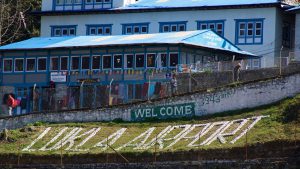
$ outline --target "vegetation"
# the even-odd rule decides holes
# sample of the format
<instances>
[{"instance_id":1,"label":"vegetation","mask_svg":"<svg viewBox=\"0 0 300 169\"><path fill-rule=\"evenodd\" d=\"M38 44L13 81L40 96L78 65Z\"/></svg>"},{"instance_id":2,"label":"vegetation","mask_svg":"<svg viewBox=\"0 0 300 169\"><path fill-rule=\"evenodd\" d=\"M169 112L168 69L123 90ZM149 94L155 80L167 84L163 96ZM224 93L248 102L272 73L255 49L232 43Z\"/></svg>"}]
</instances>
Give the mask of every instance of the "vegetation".
<instances>
[{"instance_id":1,"label":"vegetation","mask_svg":"<svg viewBox=\"0 0 300 169\"><path fill-rule=\"evenodd\" d=\"M75 154L89 153L90 154L106 153L114 151L110 149L104 150L100 147L92 147L97 143L103 140L113 133L122 128L127 128L127 129L121 138L111 145L113 148L117 148L132 140L151 127L157 127L148 140L155 138L155 136L169 125L198 124L204 124L210 122L229 120L228 121L262 115L268 115L271 117L264 118L254 126L247 135L247 144L250 145L257 143L263 143L282 140L292 142L300 140L300 127L296 127L300 125L299 113L300 107L300 94L298 96L284 100L272 105L256 108L256 109L227 112L204 117L200 117L192 120L182 119L169 121L133 123L125 122L118 120L111 122L78 123L56 124L52 124L38 123L29 125L21 129L13 130L8 131L8 136L10 141L2 141L0 145L0 151L2 154L11 153L16 154L20 153L22 149L26 147L44 131L46 127L52 127L51 131L40 141L39 141L32 147L38 149L42 147L47 143L65 127L69 127L68 131L70 131L76 127L81 127L85 130L79 133L82 133L96 127L101 127L101 130L90 140L79 149L91 149L88 151L70 151L63 150L63 153L70 155ZM172 151L188 151L192 149L208 149L242 147L246 144L246 137L244 136L234 144L228 143L222 144L217 140L208 145L191 148L186 146L193 140L188 139L184 139L180 141L174 146L170 148L159 150L167 152ZM44 155L59 154L61 149L57 150L45 151L21 152L38 155ZM121 152L153 152L155 148L154 146L147 150L135 150L131 148L122 149ZM173 137L183 129L170 132L167 137ZM75 140L75 146L87 137L87 136ZM196 135L200 130L191 132L188 136ZM165 146L169 145L173 141L171 140L164 142ZM225 137L228 141L233 140L233 136ZM231 127L227 129L231 132L234 128ZM200 141L206 140L205 135ZM55 144L58 140L57 141L49 145L49 147ZM64 137L66 135L62 135L59 140ZM67 144L63 149L68 148Z\"/></svg>"}]
</instances>

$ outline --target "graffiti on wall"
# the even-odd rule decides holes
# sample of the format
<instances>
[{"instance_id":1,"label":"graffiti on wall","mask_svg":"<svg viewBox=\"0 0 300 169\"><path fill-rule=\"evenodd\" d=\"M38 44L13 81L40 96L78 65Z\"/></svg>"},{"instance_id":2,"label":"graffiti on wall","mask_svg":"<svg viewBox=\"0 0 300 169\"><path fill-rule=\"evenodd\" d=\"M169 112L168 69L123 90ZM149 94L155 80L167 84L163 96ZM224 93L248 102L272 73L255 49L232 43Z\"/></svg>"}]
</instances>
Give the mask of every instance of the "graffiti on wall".
<instances>
[{"instance_id":1,"label":"graffiti on wall","mask_svg":"<svg viewBox=\"0 0 300 169\"><path fill-rule=\"evenodd\" d=\"M90 129L85 131L84 128L79 127L73 128L64 127L57 130L56 131L51 127L46 128L41 134L26 147L21 151L54 151L62 148L67 151L88 151L96 148L103 151L107 149L108 145L113 146L118 150L129 148L137 150L147 150L158 144L159 149L170 149L180 142L185 144L185 146L190 148L209 145L217 141L221 144L234 144L248 132L262 119L269 116L257 116L249 118L227 121L222 121L200 124L170 125L159 130L158 127L150 127L136 137L135 133L130 133L127 128L123 128L119 129L105 138L100 139L96 135L105 130L100 127ZM86 147L87 142L94 143L91 147ZM47 135L53 136L49 141ZM128 139L130 141L121 142Z\"/></svg>"}]
</instances>

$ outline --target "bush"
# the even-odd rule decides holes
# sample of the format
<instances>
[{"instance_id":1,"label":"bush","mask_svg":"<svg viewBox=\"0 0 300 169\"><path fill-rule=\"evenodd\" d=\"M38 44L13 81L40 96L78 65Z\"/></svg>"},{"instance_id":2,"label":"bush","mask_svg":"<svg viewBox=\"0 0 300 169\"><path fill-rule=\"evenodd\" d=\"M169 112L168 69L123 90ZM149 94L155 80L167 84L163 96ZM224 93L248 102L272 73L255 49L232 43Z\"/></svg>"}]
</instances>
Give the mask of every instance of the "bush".
<instances>
[{"instance_id":1,"label":"bush","mask_svg":"<svg viewBox=\"0 0 300 169\"><path fill-rule=\"evenodd\" d=\"M298 120L300 112L300 99L297 99L296 101L291 104L287 105L284 109L282 114L283 116L283 122L287 123L295 121L299 121Z\"/></svg>"}]
</instances>

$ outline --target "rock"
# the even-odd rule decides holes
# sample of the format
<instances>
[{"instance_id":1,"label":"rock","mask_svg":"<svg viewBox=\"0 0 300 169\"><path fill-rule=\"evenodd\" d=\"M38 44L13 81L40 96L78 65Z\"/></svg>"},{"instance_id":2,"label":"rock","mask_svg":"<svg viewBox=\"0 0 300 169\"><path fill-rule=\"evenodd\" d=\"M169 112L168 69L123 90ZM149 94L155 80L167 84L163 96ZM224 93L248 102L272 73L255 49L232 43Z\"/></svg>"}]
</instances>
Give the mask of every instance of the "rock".
<instances>
[{"instance_id":1,"label":"rock","mask_svg":"<svg viewBox=\"0 0 300 169\"><path fill-rule=\"evenodd\" d=\"M36 128L33 126L28 126L26 127L25 127L21 129L20 128L20 132L32 132L36 131Z\"/></svg>"}]
</instances>

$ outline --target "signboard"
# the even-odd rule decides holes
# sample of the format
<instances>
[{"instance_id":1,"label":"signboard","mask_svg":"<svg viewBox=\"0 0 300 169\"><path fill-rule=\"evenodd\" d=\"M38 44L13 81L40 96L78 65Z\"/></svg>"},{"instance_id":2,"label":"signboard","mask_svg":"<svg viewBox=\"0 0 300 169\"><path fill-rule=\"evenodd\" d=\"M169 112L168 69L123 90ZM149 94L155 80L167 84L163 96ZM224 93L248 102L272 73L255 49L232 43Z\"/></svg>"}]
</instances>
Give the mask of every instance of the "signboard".
<instances>
[{"instance_id":1,"label":"signboard","mask_svg":"<svg viewBox=\"0 0 300 169\"><path fill-rule=\"evenodd\" d=\"M140 121L151 118L164 119L174 118L187 117L191 117L195 115L195 103L187 103L185 104L169 105L153 107L148 107L135 109L131 110L131 120L134 121Z\"/></svg>"},{"instance_id":2,"label":"signboard","mask_svg":"<svg viewBox=\"0 0 300 169\"><path fill-rule=\"evenodd\" d=\"M52 72L51 71L50 77L51 81L56 82L66 82L66 75L64 73Z\"/></svg>"}]
</instances>

